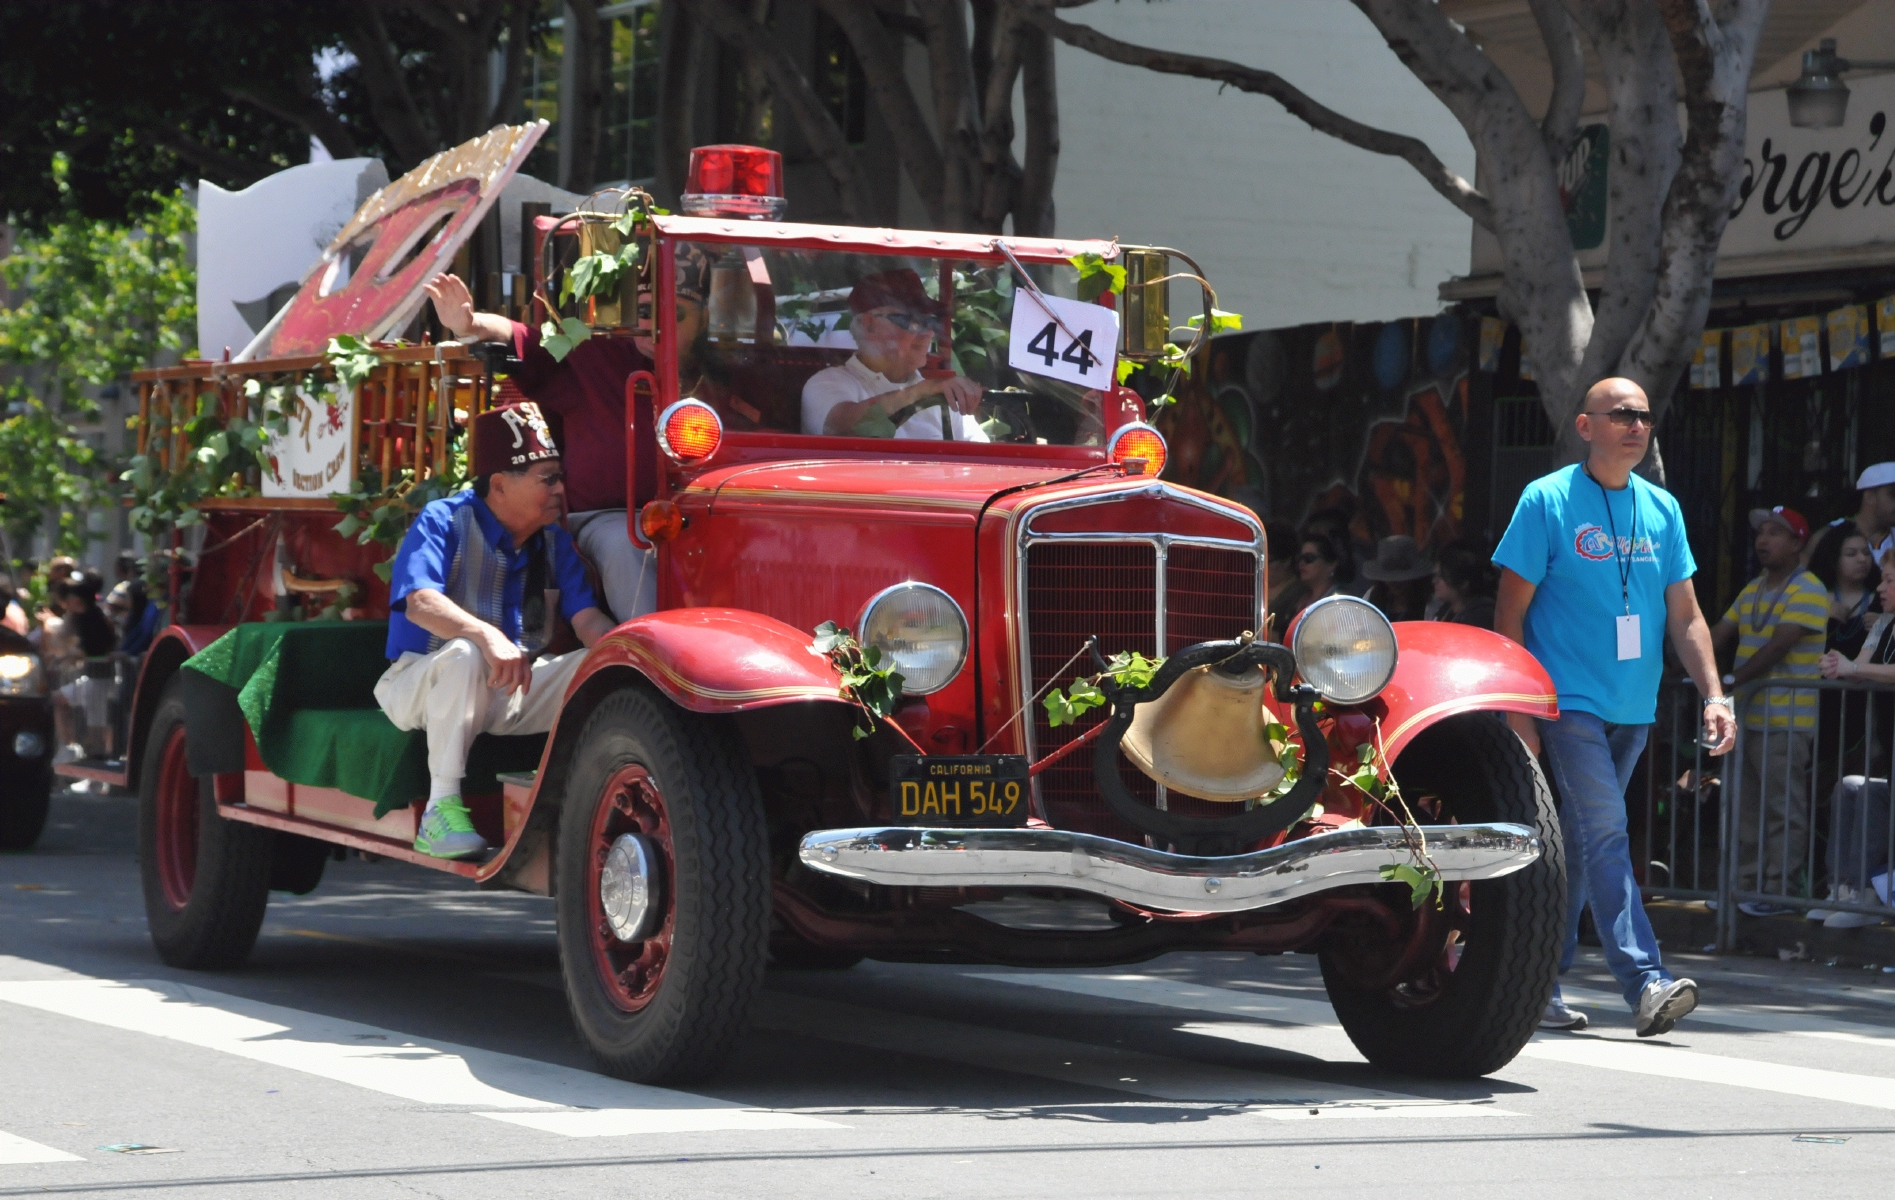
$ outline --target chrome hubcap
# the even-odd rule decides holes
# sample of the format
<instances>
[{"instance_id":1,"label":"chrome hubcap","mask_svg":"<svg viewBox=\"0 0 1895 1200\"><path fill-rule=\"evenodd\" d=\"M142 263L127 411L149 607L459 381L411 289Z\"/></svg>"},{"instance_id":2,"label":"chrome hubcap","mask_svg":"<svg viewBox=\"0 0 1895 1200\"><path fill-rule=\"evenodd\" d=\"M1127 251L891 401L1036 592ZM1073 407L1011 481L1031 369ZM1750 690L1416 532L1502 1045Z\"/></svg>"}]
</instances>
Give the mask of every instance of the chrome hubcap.
<instances>
[{"instance_id":1,"label":"chrome hubcap","mask_svg":"<svg viewBox=\"0 0 1895 1200\"><path fill-rule=\"evenodd\" d=\"M601 867L599 886L601 907L606 923L614 937L621 942L636 942L648 936L658 909L654 901L658 891L657 857L644 835L627 833L617 838L610 848Z\"/></svg>"}]
</instances>

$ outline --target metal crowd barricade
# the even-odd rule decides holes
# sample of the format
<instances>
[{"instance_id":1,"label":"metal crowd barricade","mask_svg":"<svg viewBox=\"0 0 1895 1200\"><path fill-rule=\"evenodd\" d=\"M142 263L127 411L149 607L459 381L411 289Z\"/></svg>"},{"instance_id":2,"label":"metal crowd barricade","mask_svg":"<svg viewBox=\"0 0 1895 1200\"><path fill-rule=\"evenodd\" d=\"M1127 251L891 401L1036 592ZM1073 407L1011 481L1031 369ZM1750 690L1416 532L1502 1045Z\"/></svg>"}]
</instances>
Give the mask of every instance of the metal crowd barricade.
<instances>
[{"instance_id":1,"label":"metal crowd barricade","mask_svg":"<svg viewBox=\"0 0 1895 1200\"><path fill-rule=\"evenodd\" d=\"M1895 861L1895 820L1891 820L1889 784L1895 747L1895 686L1775 677L1746 685L1733 693L1738 742L1728 756L1711 757L1698 742L1701 701L1689 680L1666 680L1646 753L1627 793L1634 858L1648 896L1716 902L1718 949L1736 947L1740 904L1757 902L1806 911L1813 908L1895 917L1888 903L1889 864ZM1859 889L1853 902L1829 898L1839 881Z\"/></svg>"},{"instance_id":2,"label":"metal crowd barricade","mask_svg":"<svg viewBox=\"0 0 1895 1200\"><path fill-rule=\"evenodd\" d=\"M1895 736L1895 687L1838 680L1786 680L1780 677L1748 684L1734 692L1739 736L1728 774L1739 781L1725 815L1717 929L1719 949L1735 948L1740 904L1758 902L1805 910L1816 908L1887 916L1888 863L1895 860L1895 824L1888 820L1888 783ZM1837 883L1848 881L1860 891L1854 902L1826 898ZM1880 897L1872 881L1881 878Z\"/></svg>"}]
</instances>

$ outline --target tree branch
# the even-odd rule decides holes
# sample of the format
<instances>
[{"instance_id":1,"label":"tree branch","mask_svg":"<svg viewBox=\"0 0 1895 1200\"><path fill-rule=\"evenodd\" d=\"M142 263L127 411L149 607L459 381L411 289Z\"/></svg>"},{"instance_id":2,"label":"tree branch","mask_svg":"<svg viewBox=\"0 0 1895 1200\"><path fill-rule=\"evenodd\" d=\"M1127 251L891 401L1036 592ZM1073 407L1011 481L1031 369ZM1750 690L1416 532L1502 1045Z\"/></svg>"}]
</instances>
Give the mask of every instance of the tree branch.
<instances>
[{"instance_id":1,"label":"tree branch","mask_svg":"<svg viewBox=\"0 0 1895 1200\"><path fill-rule=\"evenodd\" d=\"M1043 29L1026 25L1017 33L1022 41L1024 114L1026 123L1025 168L1014 210L1014 230L1023 236L1052 236L1055 230L1054 185L1060 151L1060 131L1053 42Z\"/></svg>"},{"instance_id":2,"label":"tree branch","mask_svg":"<svg viewBox=\"0 0 1895 1200\"><path fill-rule=\"evenodd\" d=\"M333 158L342 159L358 157L361 151L352 134L338 116L312 94L306 93L292 98L275 96L260 89L241 86L226 86L223 90L228 95L280 120L299 126L320 141ZM313 76L304 83L313 82Z\"/></svg>"},{"instance_id":3,"label":"tree branch","mask_svg":"<svg viewBox=\"0 0 1895 1200\"><path fill-rule=\"evenodd\" d=\"M982 228L999 230L1014 204L1023 173L1012 149L1014 140L1013 95L1022 66L1020 34L1022 28L1014 4L1002 3L992 12L987 31L988 47L986 80L981 101L980 145L983 182L978 218Z\"/></svg>"},{"instance_id":4,"label":"tree branch","mask_svg":"<svg viewBox=\"0 0 1895 1200\"><path fill-rule=\"evenodd\" d=\"M705 0L693 6L693 12L716 37L761 64L778 96L785 102L802 135L829 172L836 185L841 206L849 222L860 223L867 219L869 188L854 155L839 127L781 42L765 28L733 10L725 0Z\"/></svg>"},{"instance_id":5,"label":"tree branch","mask_svg":"<svg viewBox=\"0 0 1895 1200\"><path fill-rule=\"evenodd\" d=\"M1653 299L1625 354L1625 372L1645 383L1655 408L1670 394L1689 361L1708 314L1716 258L1739 183L1745 143L1748 88L1768 0L1728 0L1721 6L1722 20L1714 18L1704 0L1657 0L1682 80L1688 127L1680 162L1665 201L1659 271Z\"/></svg>"},{"instance_id":6,"label":"tree branch","mask_svg":"<svg viewBox=\"0 0 1895 1200\"><path fill-rule=\"evenodd\" d=\"M572 93L562 97L562 154L567 164L560 186L571 192L588 192L596 182L601 135L605 63L609 61L609 49L598 13L598 0L563 0L567 21L562 49L572 73Z\"/></svg>"},{"instance_id":7,"label":"tree branch","mask_svg":"<svg viewBox=\"0 0 1895 1200\"><path fill-rule=\"evenodd\" d=\"M927 33L931 85L944 169L942 196L943 223L949 230L965 230L975 227L978 196L977 183L981 153L964 8L962 0L918 0Z\"/></svg>"},{"instance_id":8,"label":"tree branch","mask_svg":"<svg viewBox=\"0 0 1895 1200\"><path fill-rule=\"evenodd\" d=\"M246 186L278 169L274 164L253 162L206 145L176 130L159 130L152 134L153 140L162 147L195 167L206 175L228 180L239 187Z\"/></svg>"},{"instance_id":9,"label":"tree branch","mask_svg":"<svg viewBox=\"0 0 1895 1200\"><path fill-rule=\"evenodd\" d=\"M1621 360L1635 330L1647 315L1657 283L1666 196L1678 169L1681 146L1672 52L1662 19L1648 0L1570 0L1574 19L1585 33L1601 65L1609 101L1612 165L1607 178L1608 227L1612 236L1591 335L1578 373L1581 385L1625 371Z\"/></svg>"},{"instance_id":10,"label":"tree branch","mask_svg":"<svg viewBox=\"0 0 1895 1200\"><path fill-rule=\"evenodd\" d=\"M873 8L853 0L817 0L819 7L836 22L850 42L883 121L890 129L899 157L927 210L931 223L940 226L943 171L941 151L902 68L903 47Z\"/></svg>"},{"instance_id":11,"label":"tree branch","mask_svg":"<svg viewBox=\"0 0 1895 1200\"><path fill-rule=\"evenodd\" d=\"M1402 159L1414 167L1435 190L1483 228L1494 228L1494 216L1490 199L1447 167L1422 140L1371 127L1346 117L1317 102L1276 74L1218 59L1147 48L1114 39L1092 28L1063 21L1044 8L1025 8L1026 18L1057 39L1106 59L1159 72L1212 80L1276 100L1284 109L1316 130L1362 149Z\"/></svg>"},{"instance_id":12,"label":"tree branch","mask_svg":"<svg viewBox=\"0 0 1895 1200\"><path fill-rule=\"evenodd\" d=\"M1552 69L1552 92L1541 125L1550 159L1557 167L1576 137L1578 120L1584 102L1586 85L1584 47L1570 15L1562 5L1562 0L1530 0L1531 9L1546 48Z\"/></svg>"},{"instance_id":13,"label":"tree branch","mask_svg":"<svg viewBox=\"0 0 1895 1200\"><path fill-rule=\"evenodd\" d=\"M435 152L436 141L428 132L406 83L405 74L394 52L378 7L373 0L359 0L350 6L350 20L345 24L344 42L354 54L376 124L386 136L403 169L415 165Z\"/></svg>"},{"instance_id":14,"label":"tree branch","mask_svg":"<svg viewBox=\"0 0 1895 1200\"><path fill-rule=\"evenodd\" d=\"M518 4L511 11L508 22L508 36L497 100L485 123L490 127L505 122L517 112L521 103L529 43L532 35L533 9L525 4Z\"/></svg>"}]
</instances>

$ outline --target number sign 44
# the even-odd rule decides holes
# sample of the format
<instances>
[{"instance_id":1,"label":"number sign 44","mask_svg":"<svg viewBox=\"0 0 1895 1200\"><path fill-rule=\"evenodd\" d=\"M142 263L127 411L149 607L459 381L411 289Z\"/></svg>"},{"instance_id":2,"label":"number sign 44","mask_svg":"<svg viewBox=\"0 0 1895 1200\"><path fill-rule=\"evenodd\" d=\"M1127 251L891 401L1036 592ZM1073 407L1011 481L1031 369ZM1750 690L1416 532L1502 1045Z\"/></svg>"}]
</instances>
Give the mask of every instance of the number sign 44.
<instances>
[{"instance_id":1,"label":"number sign 44","mask_svg":"<svg viewBox=\"0 0 1895 1200\"><path fill-rule=\"evenodd\" d=\"M1015 292L1009 344L1009 365L1016 370L1066 381L1089 388L1105 388L1112 385L1119 325L1117 312L1099 305L1021 290Z\"/></svg>"}]
</instances>

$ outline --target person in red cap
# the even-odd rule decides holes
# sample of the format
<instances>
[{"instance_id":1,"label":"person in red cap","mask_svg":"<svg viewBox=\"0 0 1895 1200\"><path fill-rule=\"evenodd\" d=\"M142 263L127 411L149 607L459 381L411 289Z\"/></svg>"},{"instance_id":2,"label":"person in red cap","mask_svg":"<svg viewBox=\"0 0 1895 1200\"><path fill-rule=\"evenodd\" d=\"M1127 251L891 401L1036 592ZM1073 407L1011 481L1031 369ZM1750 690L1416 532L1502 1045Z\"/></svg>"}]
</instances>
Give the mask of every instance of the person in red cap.
<instances>
[{"instance_id":1,"label":"person in red cap","mask_svg":"<svg viewBox=\"0 0 1895 1200\"><path fill-rule=\"evenodd\" d=\"M627 516L628 485L624 432L626 380L635 372L654 370L651 344L646 340L596 336L579 343L561 360L554 360L531 327L496 314L475 311L470 291L458 277L445 273L425 285L442 326L457 338L508 344L520 364L512 373L512 382L548 414L562 417L570 434L565 461L570 470L567 527L579 549L597 567L607 608L621 622L656 609L656 575L653 555L631 544ZM708 256L697 246L680 245L676 258L676 318L679 341L680 395L710 402L732 428L750 428L760 415L724 389L702 351L711 265Z\"/></svg>"},{"instance_id":2,"label":"person in red cap","mask_svg":"<svg viewBox=\"0 0 1895 1200\"><path fill-rule=\"evenodd\" d=\"M1737 889L1785 895L1792 874L1808 851L1810 765L1817 724L1817 693L1813 688L1772 687L1749 699L1741 715L1747 732L1737 801ZM1723 678L1726 687L1737 688L1767 676L1818 681L1829 612L1829 594L1822 582L1802 566L1802 552L1810 531L1806 519L1793 509L1780 506L1750 512L1761 573L1744 587L1712 632L1720 658L1736 647L1732 671ZM1769 916L1791 911L1769 902L1750 901L1738 907L1749 916Z\"/></svg>"},{"instance_id":3,"label":"person in red cap","mask_svg":"<svg viewBox=\"0 0 1895 1200\"><path fill-rule=\"evenodd\" d=\"M935 340L943 331L945 307L929 296L915 270L903 268L870 274L857 281L850 293L851 321L849 332L857 351L845 363L816 372L805 384L802 394L802 432L813 435L941 439L948 430L956 441L989 441L973 415L981 399L982 385L965 377L925 378L919 373Z\"/></svg>"},{"instance_id":4,"label":"person in red cap","mask_svg":"<svg viewBox=\"0 0 1895 1200\"><path fill-rule=\"evenodd\" d=\"M559 419L531 402L497 408L477 417L471 426L474 488L427 504L411 525L394 559L390 583L390 618L386 652L392 662L373 690L380 706L397 728L427 731L430 792L414 848L440 858L466 858L486 850L459 796L468 747L478 733L527 734L549 731L582 652L543 656L554 634L556 610L588 648L613 626L598 607L571 539L560 523L566 505Z\"/></svg>"}]
</instances>

